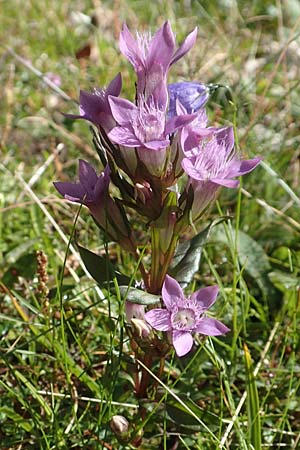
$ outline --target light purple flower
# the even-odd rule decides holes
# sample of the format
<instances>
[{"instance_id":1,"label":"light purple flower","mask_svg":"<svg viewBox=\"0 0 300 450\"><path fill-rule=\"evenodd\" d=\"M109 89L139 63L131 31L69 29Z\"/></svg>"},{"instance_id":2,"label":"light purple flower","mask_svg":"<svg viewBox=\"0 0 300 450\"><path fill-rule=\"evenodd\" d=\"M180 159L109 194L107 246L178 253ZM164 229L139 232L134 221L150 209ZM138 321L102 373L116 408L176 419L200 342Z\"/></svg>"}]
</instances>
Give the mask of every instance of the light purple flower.
<instances>
[{"instance_id":1,"label":"light purple flower","mask_svg":"<svg viewBox=\"0 0 300 450\"><path fill-rule=\"evenodd\" d=\"M198 111L204 106L207 101L209 97L209 89L203 84L196 82L177 82L179 83L168 84L169 100L168 117L173 117L171 116L177 115L176 106L176 101L179 100L180 104L184 107L187 113L190 114Z\"/></svg>"},{"instance_id":2,"label":"light purple flower","mask_svg":"<svg viewBox=\"0 0 300 450\"><path fill-rule=\"evenodd\" d=\"M145 95L146 100L152 95L159 106L165 109L168 99L166 81L167 74L170 66L186 54L192 47L196 41L197 29L194 29L186 38L175 52L175 37L171 28L170 24L167 20L152 38L150 34L137 34L137 39L134 38L125 24L120 35L120 50L128 59L133 66L137 75L137 93Z\"/></svg>"},{"instance_id":3,"label":"light purple flower","mask_svg":"<svg viewBox=\"0 0 300 450\"><path fill-rule=\"evenodd\" d=\"M182 127L193 120L197 116L184 114L175 116L166 121L165 112L156 105L154 100L146 102L144 97L139 96L137 106L129 101L121 98L109 96L109 100L113 116L118 125L110 131L108 135L109 139L123 147L132 148L136 148L140 159L145 165L150 173L156 176L161 176L164 167L167 155L166 150L170 143L169 136Z\"/></svg>"},{"instance_id":4,"label":"light purple flower","mask_svg":"<svg viewBox=\"0 0 300 450\"><path fill-rule=\"evenodd\" d=\"M129 235L127 226L121 213L119 207L109 196L108 190L110 181L110 170L108 165L105 169L98 177L92 166L84 160L79 160L79 183L65 182L54 182L54 186L62 196L66 199L73 202L80 203L88 207L92 215L103 230L107 231L108 235L115 241L119 242L125 237Z\"/></svg>"},{"instance_id":5,"label":"light purple flower","mask_svg":"<svg viewBox=\"0 0 300 450\"><path fill-rule=\"evenodd\" d=\"M145 314L145 320L154 328L161 331L165 331L170 333L176 353L179 357L186 355L191 350L193 343L192 333L199 333L204 335L215 336L222 335L230 331L224 324L215 319L206 316L205 313L215 302L218 294L218 286L216 285L200 289L186 298L178 282L167 274L162 289L162 298L166 309L153 309Z\"/></svg>"},{"instance_id":6,"label":"light purple flower","mask_svg":"<svg viewBox=\"0 0 300 450\"><path fill-rule=\"evenodd\" d=\"M194 156L188 158L184 158L182 162L182 166L186 173L193 179L199 181L209 181L219 186L223 186L231 188L236 188L239 184L239 180L234 179L250 172L260 163L261 158L256 158L249 160L241 160L234 149L234 135L232 127L222 129L218 132L208 141L201 141L199 145L195 150Z\"/></svg>"},{"instance_id":7,"label":"light purple flower","mask_svg":"<svg viewBox=\"0 0 300 450\"><path fill-rule=\"evenodd\" d=\"M108 133L116 124L111 113L110 105L108 99L108 95L119 96L121 90L122 84L121 74L119 73L111 82L106 89L101 89L95 88L93 92L91 93L84 91L80 91L80 98L79 115L65 114L66 117L73 119L84 119L90 121L95 125L102 128Z\"/></svg>"},{"instance_id":8,"label":"light purple flower","mask_svg":"<svg viewBox=\"0 0 300 450\"><path fill-rule=\"evenodd\" d=\"M195 222L200 217L208 206L214 201L221 186L232 188L236 188L239 184L239 180L234 179L251 171L260 163L261 158L256 158L249 160L241 160L234 150L234 136L232 127L228 127L215 130L211 138L201 139L197 147L191 148L188 151L184 148L185 155L189 155L182 160L182 166L184 170L189 176L188 187L192 185L194 196L192 207L192 217Z\"/></svg>"}]
</instances>

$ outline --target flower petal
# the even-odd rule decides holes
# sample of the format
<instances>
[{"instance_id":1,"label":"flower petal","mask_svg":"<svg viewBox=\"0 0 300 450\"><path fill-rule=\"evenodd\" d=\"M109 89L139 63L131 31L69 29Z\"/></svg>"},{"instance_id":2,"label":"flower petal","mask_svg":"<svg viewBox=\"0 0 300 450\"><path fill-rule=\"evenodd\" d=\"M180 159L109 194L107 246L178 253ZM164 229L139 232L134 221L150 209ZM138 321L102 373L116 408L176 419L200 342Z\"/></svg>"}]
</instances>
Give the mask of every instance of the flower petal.
<instances>
[{"instance_id":1,"label":"flower petal","mask_svg":"<svg viewBox=\"0 0 300 450\"><path fill-rule=\"evenodd\" d=\"M101 203L103 199L107 197L107 193L110 181L110 169L108 165L107 165L105 169L98 178L94 188L94 193L93 193L95 201L98 203L99 202Z\"/></svg>"},{"instance_id":2,"label":"flower petal","mask_svg":"<svg viewBox=\"0 0 300 450\"><path fill-rule=\"evenodd\" d=\"M240 182L239 180L234 180L230 179L223 177L225 178L211 178L210 181L218 185L223 186L229 188L236 188L239 186ZM235 176L237 175L233 175L231 176Z\"/></svg>"},{"instance_id":3,"label":"flower petal","mask_svg":"<svg viewBox=\"0 0 300 450\"><path fill-rule=\"evenodd\" d=\"M194 330L196 332L200 333L204 335L215 336L222 335L230 331L231 330L222 323L214 318L204 317L199 322L197 326Z\"/></svg>"},{"instance_id":4,"label":"flower petal","mask_svg":"<svg viewBox=\"0 0 300 450\"><path fill-rule=\"evenodd\" d=\"M165 134L167 135L172 133L178 129L179 129L192 122L197 116L196 112L195 114L190 114L178 116L174 116L169 119L166 124L165 130Z\"/></svg>"},{"instance_id":5,"label":"flower petal","mask_svg":"<svg viewBox=\"0 0 300 450\"><path fill-rule=\"evenodd\" d=\"M250 172L261 162L261 158L257 157L259 158L256 158L248 160L241 160L239 166L239 168L235 170L233 175L231 175L232 171L231 166L229 169L229 176L241 176Z\"/></svg>"},{"instance_id":6,"label":"flower petal","mask_svg":"<svg viewBox=\"0 0 300 450\"><path fill-rule=\"evenodd\" d=\"M193 345L193 340L192 335L188 332L183 332L175 330L172 335L172 342L176 352L177 356L181 357L182 356L186 355L191 349Z\"/></svg>"},{"instance_id":7,"label":"flower petal","mask_svg":"<svg viewBox=\"0 0 300 450\"><path fill-rule=\"evenodd\" d=\"M150 43L149 48L149 52L147 58L147 66L149 70L153 64L153 63L157 63L161 64L165 72L170 64L175 47L175 38L169 22L167 20L162 27L156 32Z\"/></svg>"},{"instance_id":8,"label":"flower petal","mask_svg":"<svg viewBox=\"0 0 300 450\"><path fill-rule=\"evenodd\" d=\"M121 53L127 58L137 71L143 64L142 55L140 50L136 41L130 32L125 23L122 30L120 34L119 44Z\"/></svg>"},{"instance_id":9,"label":"flower petal","mask_svg":"<svg viewBox=\"0 0 300 450\"><path fill-rule=\"evenodd\" d=\"M219 129L215 129L216 131L215 136L218 144L221 145L225 145L226 153L230 153L234 145L234 132L233 127L223 127Z\"/></svg>"},{"instance_id":10,"label":"flower petal","mask_svg":"<svg viewBox=\"0 0 300 450\"><path fill-rule=\"evenodd\" d=\"M144 319L154 328L161 331L167 331L171 329L170 312L166 309L152 309L145 314Z\"/></svg>"},{"instance_id":11,"label":"flower petal","mask_svg":"<svg viewBox=\"0 0 300 450\"><path fill-rule=\"evenodd\" d=\"M162 298L164 302L164 303L168 310L172 310L173 306L179 303L183 300L184 300L184 295L182 290L179 284L175 279L168 275L166 275L164 283L162 289Z\"/></svg>"},{"instance_id":12,"label":"flower petal","mask_svg":"<svg viewBox=\"0 0 300 450\"><path fill-rule=\"evenodd\" d=\"M106 96L111 95L118 97L121 91L122 85L122 80L121 73L118 73L115 78L111 81L106 90Z\"/></svg>"},{"instance_id":13,"label":"flower petal","mask_svg":"<svg viewBox=\"0 0 300 450\"><path fill-rule=\"evenodd\" d=\"M80 182L84 189L90 197L93 197L94 189L95 186L98 180L98 177L94 169L89 163L85 161L80 159L79 162L79 178Z\"/></svg>"},{"instance_id":14,"label":"flower petal","mask_svg":"<svg viewBox=\"0 0 300 450\"><path fill-rule=\"evenodd\" d=\"M109 139L114 142L118 144L122 145L126 147L140 147L142 146L141 142L137 139L131 127L132 126L126 126L120 127L116 126L118 127L113 128L108 134Z\"/></svg>"},{"instance_id":15,"label":"flower petal","mask_svg":"<svg viewBox=\"0 0 300 450\"><path fill-rule=\"evenodd\" d=\"M182 57L192 48L196 41L197 35L197 26L186 38L179 47L173 56L170 65L174 64L176 62Z\"/></svg>"},{"instance_id":16,"label":"flower petal","mask_svg":"<svg viewBox=\"0 0 300 450\"><path fill-rule=\"evenodd\" d=\"M54 186L60 194L66 198L71 201L77 202L81 202L84 197L86 193L84 189L80 183L62 182L53 182Z\"/></svg>"},{"instance_id":17,"label":"flower petal","mask_svg":"<svg viewBox=\"0 0 300 450\"><path fill-rule=\"evenodd\" d=\"M204 181L204 179L200 172L195 168L193 160L192 160L188 158L183 158L182 162L181 163L182 167L187 174L192 178L196 180Z\"/></svg>"},{"instance_id":18,"label":"flower petal","mask_svg":"<svg viewBox=\"0 0 300 450\"><path fill-rule=\"evenodd\" d=\"M161 139L163 140L154 140L149 142L145 142L144 145L144 147L152 150L161 150L166 148L170 143L170 141L169 140L165 140Z\"/></svg>"},{"instance_id":19,"label":"flower petal","mask_svg":"<svg viewBox=\"0 0 300 450\"><path fill-rule=\"evenodd\" d=\"M125 99L113 96L109 96L108 99L112 114L114 118L119 125L125 125L129 124L132 120L133 114L137 111L137 107L131 102Z\"/></svg>"},{"instance_id":20,"label":"flower petal","mask_svg":"<svg viewBox=\"0 0 300 450\"><path fill-rule=\"evenodd\" d=\"M195 301L197 301L197 306L205 310L209 309L213 304L216 300L218 293L219 289L218 285L213 285L215 286L211 286L200 289L195 292L190 296L190 300Z\"/></svg>"},{"instance_id":21,"label":"flower petal","mask_svg":"<svg viewBox=\"0 0 300 450\"><path fill-rule=\"evenodd\" d=\"M193 112L197 112L201 108L202 108L207 101L209 97L209 91L207 87L203 84L195 82L179 82L177 83L169 84L168 88L170 99L168 114L169 117L176 115L176 101L178 100L184 107L186 111L184 112L189 114Z\"/></svg>"}]
</instances>

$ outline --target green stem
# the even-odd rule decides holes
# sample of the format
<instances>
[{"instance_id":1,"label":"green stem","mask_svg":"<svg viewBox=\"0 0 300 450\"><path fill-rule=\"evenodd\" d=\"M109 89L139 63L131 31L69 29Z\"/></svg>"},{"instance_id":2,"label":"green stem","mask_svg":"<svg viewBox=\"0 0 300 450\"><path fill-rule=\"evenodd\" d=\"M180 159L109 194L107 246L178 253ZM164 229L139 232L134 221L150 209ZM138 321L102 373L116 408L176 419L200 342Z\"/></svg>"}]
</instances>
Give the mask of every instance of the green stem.
<instances>
[{"instance_id":1,"label":"green stem","mask_svg":"<svg viewBox=\"0 0 300 450\"><path fill-rule=\"evenodd\" d=\"M151 233L151 270L150 279L149 292L153 293L157 293L159 288L157 285L157 278L159 274L160 264L160 255L159 234L159 230L153 225L152 224Z\"/></svg>"},{"instance_id":2,"label":"green stem","mask_svg":"<svg viewBox=\"0 0 300 450\"><path fill-rule=\"evenodd\" d=\"M158 276L157 283L158 288L161 289L163 283L166 275L168 271L171 261L174 255L179 236L175 233L172 238L167 252L164 258L164 262L161 268L160 269Z\"/></svg>"}]
</instances>

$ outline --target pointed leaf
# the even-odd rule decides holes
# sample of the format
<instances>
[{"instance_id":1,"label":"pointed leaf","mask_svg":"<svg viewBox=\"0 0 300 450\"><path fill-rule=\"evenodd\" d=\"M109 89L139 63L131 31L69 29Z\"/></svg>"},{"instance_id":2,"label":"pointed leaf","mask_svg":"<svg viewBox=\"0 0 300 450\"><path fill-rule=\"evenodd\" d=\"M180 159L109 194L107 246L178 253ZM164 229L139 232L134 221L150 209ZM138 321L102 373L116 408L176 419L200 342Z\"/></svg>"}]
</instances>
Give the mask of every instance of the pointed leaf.
<instances>
[{"instance_id":1,"label":"pointed leaf","mask_svg":"<svg viewBox=\"0 0 300 450\"><path fill-rule=\"evenodd\" d=\"M170 417L176 424L190 428L194 430L199 429L204 430L194 416L189 413L187 409L173 397L169 396L167 402L166 408L168 413ZM206 410L201 408L186 395L184 394L177 395L196 416L208 426L212 431L218 427L220 421L218 416Z\"/></svg>"},{"instance_id":2,"label":"pointed leaf","mask_svg":"<svg viewBox=\"0 0 300 450\"><path fill-rule=\"evenodd\" d=\"M101 286L110 282L116 277L119 284L129 284L130 279L115 269L114 266L108 258L104 256L100 256L83 247L76 243L77 248L84 263L88 271L94 280Z\"/></svg>"},{"instance_id":3,"label":"pointed leaf","mask_svg":"<svg viewBox=\"0 0 300 450\"><path fill-rule=\"evenodd\" d=\"M148 293L148 292L137 289L132 287L128 288L127 286L120 286L119 288L122 296L125 299L130 302L142 305L152 305L157 303L160 301L160 297L156 295Z\"/></svg>"},{"instance_id":4,"label":"pointed leaf","mask_svg":"<svg viewBox=\"0 0 300 450\"><path fill-rule=\"evenodd\" d=\"M194 274L198 271L201 257L202 249L206 243L211 229L217 224L224 220L224 218L218 218L210 223L207 227L190 240L182 243L178 247L172 262L171 268L168 273L177 280L183 287L190 283L193 278Z\"/></svg>"}]
</instances>

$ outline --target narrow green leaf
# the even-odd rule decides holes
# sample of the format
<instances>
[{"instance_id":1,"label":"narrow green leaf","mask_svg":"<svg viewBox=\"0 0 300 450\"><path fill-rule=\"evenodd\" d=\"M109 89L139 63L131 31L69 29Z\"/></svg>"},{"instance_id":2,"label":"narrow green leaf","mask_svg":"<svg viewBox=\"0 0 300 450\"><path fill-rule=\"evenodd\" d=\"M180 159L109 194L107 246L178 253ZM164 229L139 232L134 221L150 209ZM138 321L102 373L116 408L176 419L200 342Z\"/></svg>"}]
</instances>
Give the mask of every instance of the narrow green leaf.
<instances>
[{"instance_id":1,"label":"narrow green leaf","mask_svg":"<svg viewBox=\"0 0 300 450\"><path fill-rule=\"evenodd\" d=\"M115 277L117 278L119 284L129 284L130 279L115 269L114 266L108 258L100 256L83 247L76 243L77 248L84 263L88 271L94 280L101 286L109 282L112 282Z\"/></svg>"},{"instance_id":2,"label":"narrow green leaf","mask_svg":"<svg viewBox=\"0 0 300 450\"><path fill-rule=\"evenodd\" d=\"M18 379L26 386L32 395L40 404L48 416L52 417L52 411L49 405L48 404L40 394L38 394L36 389L32 384L22 373L17 370L15 370L15 374Z\"/></svg>"},{"instance_id":3,"label":"narrow green leaf","mask_svg":"<svg viewBox=\"0 0 300 450\"><path fill-rule=\"evenodd\" d=\"M19 427L23 428L26 432L30 432L31 431L33 427L32 423L28 419L24 419L21 415L17 413L11 408L7 406L2 406L0 409L0 414L3 414L14 422L17 427Z\"/></svg>"},{"instance_id":4,"label":"narrow green leaf","mask_svg":"<svg viewBox=\"0 0 300 450\"><path fill-rule=\"evenodd\" d=\"M245 342L244 344L244 351L245 363L247 386L247 399L248 421L249 442L255 450L261 450L261 423L259 409L259 399L255 376L254 374L252 361L251 357L250 352Z\"/></svg>"},{"instance_id":5,"label":"narrow green leaf","mask_svg":"<svg viewBox=\"0 0 300 450\"><path fill-rule=\"evenodd\" d=\"M212 431L216 429L219 425L220 420L218 416L206 410L201 408L186 395L184 394L177 395L184 403L189 409L184 408L183 405L174 398L170 396L168 398L166 408L169 415L171 419L178 425L190 428L194 430L203 430L203 428L195 417L187 411L190 410L200 419L207 424Z\"/></svg>"},{"instance_id":6,"label":"narrow green leaf","mask_svg":"<svg viewBox=\"0 0 300 450\"><path fill-rule=\"evenodd\" d=\"M121 286L119 287L122 298L123 297L130 302L143 305L152 305L159 302L160 301L160 297L156 295L134 288L125 286Z\"/></svg>"}]
</instances>

